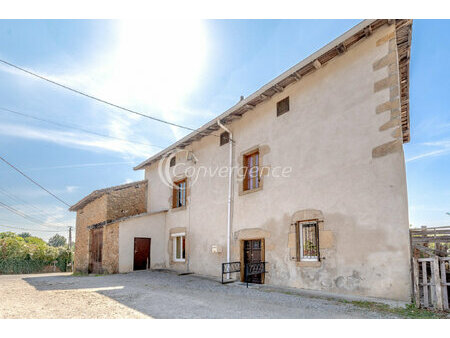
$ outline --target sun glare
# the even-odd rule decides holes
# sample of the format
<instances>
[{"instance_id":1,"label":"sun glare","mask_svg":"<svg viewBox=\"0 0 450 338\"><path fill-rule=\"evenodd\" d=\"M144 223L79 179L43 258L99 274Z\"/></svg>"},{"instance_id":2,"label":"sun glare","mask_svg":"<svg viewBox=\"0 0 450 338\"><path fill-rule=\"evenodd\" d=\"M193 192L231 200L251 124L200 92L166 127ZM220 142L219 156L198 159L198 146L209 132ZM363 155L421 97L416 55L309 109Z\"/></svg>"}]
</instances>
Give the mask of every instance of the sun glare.
<instances>
[{"instance_id":1,"label":"sun glare","mask_svg":"<svg viewBox=\"0 0 450 338\"><path fill-rule=\"evenodd\" d=\"M165 110L175 108L190 93L197 87L207 56L207 42L204 24L200 21L170 21L148 20L144 21L134 20L132 21L120 21L118 25L118 43L113 57L114 63L117 67L114 71L117 80L127 84L127 91L131 96L140 98L153 107Z\"/></svg>"}]
</instances>

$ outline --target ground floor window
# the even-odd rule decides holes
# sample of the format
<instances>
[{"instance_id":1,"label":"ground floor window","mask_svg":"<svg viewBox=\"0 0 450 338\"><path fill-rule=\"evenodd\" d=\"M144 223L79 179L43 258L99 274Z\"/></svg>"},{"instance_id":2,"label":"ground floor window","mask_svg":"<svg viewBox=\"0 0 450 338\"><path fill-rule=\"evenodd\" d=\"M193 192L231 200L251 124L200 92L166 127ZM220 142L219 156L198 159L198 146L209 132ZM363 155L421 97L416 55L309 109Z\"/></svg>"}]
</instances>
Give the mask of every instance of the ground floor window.
<instances>
[{"instance_id":1,"label":"ground floor window","mask_svg":"<svg viewBox=\"0 0 450 338\"><path fill-rule=\"evenodd\" d=\"M299 222L297 225L297 232L298 254L298 260L303 261L319 261L319 256L318 223L316 222Z\"/></svg>"},{"instance_id":2,"label":"ground floor window","mask_svg":"<svg viewBox=\"0 0 450 338\"><path fill-rule=\"evenodd\" d=\"M178 262L184 262L185 260L185 235L184 233L180 233L178 234L174 234L172 235L173 243L173 261Z\"/></svg>"}]
</instances>

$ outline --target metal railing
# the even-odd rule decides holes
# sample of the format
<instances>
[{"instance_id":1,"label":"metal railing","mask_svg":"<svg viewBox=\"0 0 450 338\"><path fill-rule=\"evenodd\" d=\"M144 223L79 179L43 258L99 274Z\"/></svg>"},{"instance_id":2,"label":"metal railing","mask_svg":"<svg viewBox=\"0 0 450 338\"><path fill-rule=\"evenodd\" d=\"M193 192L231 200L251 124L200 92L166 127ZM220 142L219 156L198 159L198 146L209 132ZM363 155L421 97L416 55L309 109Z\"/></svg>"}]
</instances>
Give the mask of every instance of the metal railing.
<instances>
[{"instance_id":1,"label":"metal railing","mask_svg":"<svg viewBox=\"0 0 450 338\"><path fill-rule=\"evenodd\" d=\"M253 263L246 263L244 267L244 280L247 284L248 288L249 278L250 276L267 273L266 266L266 262L255 262ZM222 284L225 284L224 279L224 275L227 274L241 272L241 262L231 262L229 263L222 263Z\"/></svg>"},{"instance_id":2,"label":"metal railing","mask_svg":"<svg viewBox=\"0 0 450 338\"><path fill-rule=\"evenodd\" d=\"M248 280L249 276L267 273L266 268L266 263L268 262L257 262L253 263L246 263L244 272L245 274L245 281L247 284L247 289L249 281Z\"/></svg>"},{"instance_id":3,"label":"metal railing","mask_svg":"<svg viewBox=\"0 0 450 338\"><path fill-rule=\"evenodd\" d=\"M222 284L224 284L224 275L227 274L238 272L242 271L241 270L241 263L239 262L231 262L229 263L222 263Z\"/></svg>"}]
</instances>

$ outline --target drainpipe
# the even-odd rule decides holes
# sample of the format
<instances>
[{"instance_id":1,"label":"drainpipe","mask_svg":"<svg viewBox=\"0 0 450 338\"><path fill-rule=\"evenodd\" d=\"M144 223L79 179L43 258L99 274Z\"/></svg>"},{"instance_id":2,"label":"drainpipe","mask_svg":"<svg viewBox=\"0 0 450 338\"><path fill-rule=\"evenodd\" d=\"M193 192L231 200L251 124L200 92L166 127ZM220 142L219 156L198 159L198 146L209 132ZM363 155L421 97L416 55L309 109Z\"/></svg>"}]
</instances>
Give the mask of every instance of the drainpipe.
<instances>
[{"instance_id":1,"label":"drainpipe","mask_svg":"<svg viewBox=\"0 0 450 338\"><path fill-rule=\"evenodd\" d=\"M232 132L228 129L217 119L217 124L224 130L229 133L229 177L228 186L227 217L227 263L230 263L230 248L231 226L231 217L232 189L232 180L233 174L232 176L233 166L233 141ZM230 279L230 275L231 274L227 273L227 279Z\"/></svg>"}]
</instances>

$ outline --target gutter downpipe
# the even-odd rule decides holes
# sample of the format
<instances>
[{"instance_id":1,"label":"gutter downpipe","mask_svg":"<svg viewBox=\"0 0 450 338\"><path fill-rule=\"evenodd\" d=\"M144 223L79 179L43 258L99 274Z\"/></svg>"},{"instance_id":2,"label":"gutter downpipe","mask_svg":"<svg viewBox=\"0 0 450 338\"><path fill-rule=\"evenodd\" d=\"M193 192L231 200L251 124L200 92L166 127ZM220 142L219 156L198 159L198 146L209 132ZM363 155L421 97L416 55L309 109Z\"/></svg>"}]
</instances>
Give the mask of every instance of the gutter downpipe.
<instances>
[{"instance_id":1,"label":"gutter downpipe","mask_svg":"<svg viewBox=\"0 0 450 338\"><path fill-rule=\"evenodd\" d=\"M232 219L231 219L232 189L233 165L233 141L232 132L221 123L220 120L217 120L217 124L224 130L229 134L229 178L228 186L227 217L227 263L230 263L230 249L231 227L231 223ZM227 279L230 279L230 273L227 273Z\"/></svg>"}]
</instances>

